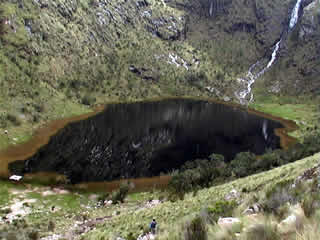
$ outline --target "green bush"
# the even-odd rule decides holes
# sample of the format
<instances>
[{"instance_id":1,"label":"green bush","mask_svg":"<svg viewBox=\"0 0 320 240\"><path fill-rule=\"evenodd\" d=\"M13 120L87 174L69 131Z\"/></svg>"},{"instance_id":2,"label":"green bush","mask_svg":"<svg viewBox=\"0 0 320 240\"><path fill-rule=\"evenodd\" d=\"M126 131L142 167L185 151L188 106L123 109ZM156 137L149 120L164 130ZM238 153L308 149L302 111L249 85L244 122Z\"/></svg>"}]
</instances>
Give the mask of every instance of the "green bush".
<instances>
[{"instance_id":1,"label":"green bush","mask_svg":"<svg viewBox=\"0 0 320 240\"><path fill-rule=\"evenodd\" d=\"M11 122L12 124L16 126L20 126L21 125L21 121L20 120L16 115L9 113L7 115L7 120Z\"/></svg>"},{"instance_id":2,"label":"green bush","mask_svg":"<svg viewBox=\"0 0 320 240\"><path fill-rule=\"evenodd\" d=\"M256 161L254 162L253 167L256 171L257 172L259 172L269 170L280 165L281 161L281 155L280 157L281 151L275 150L277 151L269 151L263 155Z\"/></svg>"},{"instance_id":3,"label":"green bush","mask_svg":"<svg viewBox=\"0 0 320 240\"><path fill-rule=\"evenodd\" d=\"M209 187L215 178L219 176L219 172L214 161L204 160L198 160L200 159L190 162L188 162L182 167L181 172L175 172L172 177L169 183L169 192L171 196L169 198L172 200L178 199L183 199L185 194L192 191L196 192L200 188Z\"/></svg>"},{"instance_id":4,"label":"green bush","mask_svg":"<svg viewBox=\"0 0 320 240\"><path fill-rule=\"evenodd\" d=\"M112 192L111 197L111 201L112 199L113 204L116 204L120 202L123 203L124 201L124 200L128 194L130 189L129 183L123 183L119 186L121 187L117 190Z\"/></svg>"},{"instance_id":5,"label":"green bush","mask_svg":"<svg viewBox=\"0 0 320 240\"><path fill-rule=\"evenodd\" d=\"M215 161L216 163L216 165L218 165L222 163L224 163L225 159L223 155L219 154L216 154L214 153L210 155L209 158L211 161Z\"/></svg>"},{"instance_id":6,"label":"green bush","mask_svg":"<svg viewBox=\"0 0 320 240\"><path fill-rule=\"evenodd\" d=\"M305 138L303 142L303 156L306 157L311 155L320 151L320 131L318 130L316 131L314 131L307 136Z\"/></svg>"},{"instance_id":7,"label":"green bush","mask_svg":"<svg viewBox=\"0 0 320 240\"><path fill-rule=\"evenodd\" d=\"M208 213L211 220L211 221L216 222L218 221L219 217L231 217L233 213L234 210L238 205L236 201L216 201L212 206L208 207Z\"/></svg>"},{"instance_id":8,"label":"green bush","mask_svg":"<svg viewBox=\"0 0 320 240\"><path fill-rule=\"evenodd\" d=\"M247 152L241 152L236 155L235 159L231 161L230 165L234 174L238 177L244 177L252 174L253 172L254 174L254 162L256 161L256 157L253 153Z\"/></svg>"},{"instance_id":9,"label":"green bush","mask_svg":"<svg viewBox=\"0 0 320 240\"><path fill-rule=\"evenodd\" d=\"M297 202L301 202L306 192L310 192L310 186L309 186L304 183L295 184L294 188L293 185L293 181L291 180L289 181L287 180L285 181L280 182L266 191L265 196L261 204L266 212L270 212L276 214L277 216L282 215L282 212L286 210L284 209L286 208L282 207L288 203L292 204L296 204Z\"/></svg>"},{"instance_id":10,"label":"green bush","mask_svg":"<svg viewBox=\"0 0 320 240\"><path fill-rule=\"evenodd\" d=\"M81 102L82 104L87 105L92 105L96 102L96 98L89 95L86 95L82 97Z\"/></svg>"},{"instance_id":11,"label":"green bush","mask_svg":"<svg viewBox=\"0 0 320 240\"><path fill-rule=\"evenodd\" d=\"M196 178L196 171L194 171L190 169L189 169L182 172L175 172L172 177L169 183L168 189L169 193L169 198L172 202L178 199L183 200L185 194L191 191L195 187L193 183L195 181L192 179Z\"/></svg>"},{"instance_id":12,"label":"green bush","mask_svg":"<svg viewBox=\"0 0 320 240\"><path fill-rule=\"evenodd\" d=\"M102 204L103 202L104 204L104 200L105 202L110 196L110 194L108 193L104 193L100 195L99 195L97 199L98 202Z\"/></svg>"},{"instance_id":13,"label":"green bush","mask_svg":"<svg viewBox=\"0 0 320 240\"><path fill-rule=\"evenodd\" d=\"M196 216L196 217L186 223L183 227L183 234L181 238L183 240L206 240L208 239L207 228L206 224L203 218L199 216Z\"/></svg>"},{"instance_id":14,"label":"green bush","mask_svg":"<svg viewBox=\"0 0 320 240\"><path fill-rule=\"evenodd\" d=\"M317 209L320 203L320 194L317 192L309 194L307 194L303 199L301 205L302 209L304 210L305 216L309 218L313 216Z\"/></svg>"}]
</instances>

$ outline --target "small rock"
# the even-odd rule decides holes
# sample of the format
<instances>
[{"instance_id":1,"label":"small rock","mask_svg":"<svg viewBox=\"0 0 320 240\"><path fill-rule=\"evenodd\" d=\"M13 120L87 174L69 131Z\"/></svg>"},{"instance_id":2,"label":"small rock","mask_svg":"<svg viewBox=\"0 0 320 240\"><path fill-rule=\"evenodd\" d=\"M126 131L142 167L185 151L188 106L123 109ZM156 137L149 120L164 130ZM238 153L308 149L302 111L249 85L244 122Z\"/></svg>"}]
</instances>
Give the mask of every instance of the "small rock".
<instances>
[{"instance_id":1,"label":"small rock","mask_svg":"<svg viewBox=\"0 0 320 240\"><path fill-rule=\"evenodd\" d=\"M57 240L62 238L62 236L60 235L55 234L50 236L42 238L40 239L42 240Z\"/></svg>"},{"instance_id":2,"label":"small rock","mask_svg":"<svg viewBox=\"0 0 320 240\"><path fill-rule=\"evenodd\" d=\"M105 200L104 203L104 205L112 205L113 201L111 200Z\"/></svg>"},{"instance_id":3,"label":"small rock","mask_svg":"<svg viewBox=\"0 0 320 240\"><path fill-rule=\"evenodd\" d=\"M53 191L58 194L69 194L70 192L70 191L63 189L58 188L54 188Z\"/></svg>"},{"instance_id":4,"label":"small rock","mask_svg":"<svg viewBox=\"0 0 320 240\"><path fill-rule=\"evenodd\" d=\"M24 177L17 175L13 175L9 177L9 180L18 181L19 181Z\"/></svg>"},{"instance_id":5,"label":"small rock","mask_svg":"<svg viewBox=\"0 0 320 240\"><path fill-rule=\"evenodd\" d=\"M229 194L226 195L225 198L226 201L235 200L240 198L240 194L236 189L232 189Z\"/></svg>"},{"instance_id":6,"label":"small rock","mask_svg":"<svg viewBox=\"0 0 320 240\"><path fill-rule=\"evenodd\" d=\"M239 218L234 218L230 217L228 218L219 218L218 223L219 226L225 228L230 229L237 224L240 224L241 222Z\"/></svg>"},{"instance_id":7,"label":"small rock","mask_svg":"<svg viewBox=\"0 0 320 240\"><path fill-rule=\"evenodd\" d=\"M243 215L247 215L256 214L262 212L263 209L262 208L260 204L256 203L246 209L245 211L244 209Z\"/></svg>"},{"instance_id":8,"label":"small rock","mask_svg":"<svg viewBox=\"0 0 320 240\"><path fill-rule=\"evenodd\" d=\"M146 204L146 207L149 208L155 207L156 206L162 203L160 200L150 200L152 201L148 201Z\"/></svg>"},{"instance_id":9,"label":"small rock","mask_svg":"<svg viewBox=\"0 0 320 240\"><path fill-rule=\"evenodd\" d=\"M117 237L116 240L126 240L120 237Z\"/></svg>"},{"instance_id":10,"label":"small rock","mask_svg":"<svg viewBox=\"0 0 320 240\"><path fill-rule=\"evenodd\" d=\"M244 210L242 214L245 215L250 215L254 214L254 210L251 208L246 208L248 209Z\"/></svg>"},{"instance_id":11,"label":"small rock","mask_svg":"<svg viewBox=\"0 0 320 240\"><path fill-rule=\"evenodd\" d=\"M226 96L222 99L226 102L232 101L231 100L231 98L227 96Z\"/></svg>"},{"instance_id":12,"label":"small rock","mask_svg":"<svg viewBox=\"0 0 320 240\"><path fill-rule=\"evenodd\" d=\"M48 196L56 194L52 191L49 190L47 191L42 192L42 196Z\"/></svg>"},{"instance_id":13,"label":"small rock","mask_svg":"<svg viewBox=\"0 0 320 240\"><path fill-rule=\"evenodd\" d=\"M155 239L155 235L151 233L146 233L148 234L143 234L138 237L137 240L154 240Z\"/></svg>"}]
</instances>

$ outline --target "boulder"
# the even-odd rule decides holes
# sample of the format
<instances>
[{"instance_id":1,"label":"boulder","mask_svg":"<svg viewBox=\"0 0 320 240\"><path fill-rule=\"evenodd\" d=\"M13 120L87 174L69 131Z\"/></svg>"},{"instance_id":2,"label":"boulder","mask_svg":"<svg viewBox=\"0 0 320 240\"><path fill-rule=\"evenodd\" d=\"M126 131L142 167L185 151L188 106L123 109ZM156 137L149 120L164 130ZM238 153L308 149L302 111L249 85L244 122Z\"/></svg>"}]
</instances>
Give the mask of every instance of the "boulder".
<instances>
[{"instance_id":1,"label":"boulder","mask_svg":"<svg viewBox=\"0 0 320 240\"><path fill-rule=\"evenodd\" d=\"M138 237L137 240L154 240L155 239L155 235L151 233L146 233L148 234L143 234Z\"/></svg>"},{"instance_id":2,"label":"boulder","mask_svg":"<svg viewBox=\"0 0 320 240\"><path fill-rule=\"evenodd\" d=\"M250 215L259 213L263 211L262 206L260 204L256 203L254 204L246 209L247 210L244 210L242 214L245 215Z\"/></svg>"},{"instance_id":3,"label":"boulder","mask_svg":"<svg viewBox=\"0 0 320 240\"><path fill-rule=\"evenodd\" d=\"M151 208L156 206L162 203L160 200L150 200L152 201L148 201L146 204L146 208Z\"/></svg>"}]
</instances>

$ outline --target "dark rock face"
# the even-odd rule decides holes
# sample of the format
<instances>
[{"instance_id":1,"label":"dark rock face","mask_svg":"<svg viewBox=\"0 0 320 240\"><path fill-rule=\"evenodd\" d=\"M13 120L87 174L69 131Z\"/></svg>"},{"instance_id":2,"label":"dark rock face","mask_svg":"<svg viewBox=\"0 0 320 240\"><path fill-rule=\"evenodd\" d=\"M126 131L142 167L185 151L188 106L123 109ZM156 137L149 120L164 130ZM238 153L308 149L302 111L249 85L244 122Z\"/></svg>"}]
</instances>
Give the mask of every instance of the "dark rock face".
<instances>
[{"instance_id":1,"label":"dark rock face","mask_svg":"<svg viewBox=\"0 0 320 240\"><path fill-rule=\"evenodd\" d=\"M55 171L66 175L74 183L78 182L111 180L125 178L153 176L163 172L167 172L178 168L185 162L193 159L206 157L213 153L223 154L228 161L233 158L237 152L250 151L257 154L263 153L266 148L279 148L279 138L274 135L274 128L280 128L281 124L273 121L264 119L258 116L249 114L245 111L234 107L200 100L175 99L161 101L124 104L116 104L108 105L104 111L86 120L70 124L53 136L48 144L44 146L32 157L24 162L24 172Z\"/></svg>"},{"instance_id":2,"label":"dark rock face","mask_svg":"<svg viewBox=\"0 0 320 240\"><path fill-rule=\"evenodd\" d=\"M232 3L232 0L200 0L196 1L189 1L185 3L184 8L188 9L188 10L198 14L205 17L215 17L221 14L227 14L229 8Z\"/></svg>"},{"instance_id":3,"label":"dark rock face","mask_svg":"<svg viewBox=\"0 0 320 240\"><path fill-rule=\"evenodd\" d=\"M231 28L230 27L229 32L234 32L238 31L242 32L253 33L256 31L256 28L254 24L250 23L240 22L242 23L237 23L233 24Z\"/></svg>"}]
</instances>

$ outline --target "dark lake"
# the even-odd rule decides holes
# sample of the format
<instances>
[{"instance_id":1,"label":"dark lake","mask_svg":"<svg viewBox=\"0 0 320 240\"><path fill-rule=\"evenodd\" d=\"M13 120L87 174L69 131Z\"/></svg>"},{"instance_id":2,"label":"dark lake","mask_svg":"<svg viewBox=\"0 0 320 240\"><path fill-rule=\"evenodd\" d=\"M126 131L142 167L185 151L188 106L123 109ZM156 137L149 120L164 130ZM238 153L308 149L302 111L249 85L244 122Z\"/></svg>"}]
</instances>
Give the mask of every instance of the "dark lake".
<instances>
[{"instance_id":1,"label":"dark lake","mask_svg":"<svg viewBox=\"0 0 320 240\"><path fill-rule=\"evenodd\" d=\"M211 101L182 98L183 99L167 99L159 101L149 101L143 102L110 104L102 111L85 119L69 123L50 138L51 139L31 155L17 162L11 161L9 167L12 173L21 174L43 172L55 172L66 176L72 183L110 181L120 179L139 178L156 176L162 173L166 174L172 170L177 169L187 161L207 157L213 153L221 154L225 156L226 161L230 161L239 152L249 151L259 155L264 153L268 149L280 148L280 138L275 129L284 128L283 124L279 121L264 117L236 106L222 104Z\"/></svg>"}]
</instances>

